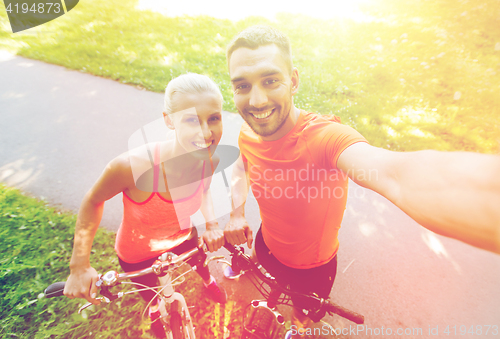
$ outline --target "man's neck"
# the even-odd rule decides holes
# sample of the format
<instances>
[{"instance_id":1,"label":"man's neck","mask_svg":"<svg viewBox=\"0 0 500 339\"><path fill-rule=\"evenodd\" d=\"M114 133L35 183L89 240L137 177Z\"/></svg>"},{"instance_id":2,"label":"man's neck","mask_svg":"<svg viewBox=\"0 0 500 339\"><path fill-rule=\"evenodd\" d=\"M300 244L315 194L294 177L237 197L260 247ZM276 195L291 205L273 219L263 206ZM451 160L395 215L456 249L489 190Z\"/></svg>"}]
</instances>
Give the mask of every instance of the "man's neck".
<instances>
[{"instance_id":1,"label":"man's neck","mask_svg":"<svg viewBox=\"0 0 500 339\"><path fill-rule=\"evenodd\" d=\"M286 120L284 124L273 134L269 136L265 137L261 136L262 141L274 141L280 139L290 132L295 126L297 122L300 115L300 110L297 108L292 104L289 115Z\"/></svg>"}]
</instances>

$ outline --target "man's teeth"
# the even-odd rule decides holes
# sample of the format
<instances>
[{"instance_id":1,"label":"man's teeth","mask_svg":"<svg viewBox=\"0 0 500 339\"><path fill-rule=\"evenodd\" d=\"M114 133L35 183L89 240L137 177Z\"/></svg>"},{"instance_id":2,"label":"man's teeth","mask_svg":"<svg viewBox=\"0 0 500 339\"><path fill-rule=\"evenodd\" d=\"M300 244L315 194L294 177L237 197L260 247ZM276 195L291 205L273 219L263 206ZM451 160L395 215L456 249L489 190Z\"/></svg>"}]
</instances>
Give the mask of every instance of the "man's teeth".
<instances>
[{"instance_id":1,"label":"man's teeth","mask_svg":"<svg viewBox=\"0 0 500 339\"><path fill-rule=\"evenodd\" d=\"M250 113L256 118L259 119L263 119L269 116L273 111L272 109L267 111L266 111L259 114L254 113Z\"/></svg>"},{"instance_id":2,"label":"man's teeth","mask_svg":"<svg viewBox=\"0 0 500 339\"><path fill-rule=\"evenodd\" d=\"M212 142L206 143L202 143L194 142L195 145L200 148L207 148L212 145Z\"/></svg>"}]
</instances>

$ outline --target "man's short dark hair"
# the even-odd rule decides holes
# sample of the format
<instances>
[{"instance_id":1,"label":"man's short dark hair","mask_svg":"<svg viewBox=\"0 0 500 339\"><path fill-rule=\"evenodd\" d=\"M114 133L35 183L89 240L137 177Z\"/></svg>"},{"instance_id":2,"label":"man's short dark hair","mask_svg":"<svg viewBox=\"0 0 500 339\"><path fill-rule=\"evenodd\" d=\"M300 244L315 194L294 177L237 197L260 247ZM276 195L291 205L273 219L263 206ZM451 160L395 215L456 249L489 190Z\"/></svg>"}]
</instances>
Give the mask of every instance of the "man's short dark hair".
<instances>
[{"instance_id":1,"label":"man's short dark hair","mask_svg":"<svg viewBox=\"0 0 500 339\"><path fill-rule=\"evenodd\" d=\"M292 56L290 43L288 37L278 30L272 27L263 25L255 25L247 28L234 37L227 49L227 57L228 67L230 58L233 52L239 48L248 48L254 50L260 47L272 44L276 45L279 49L291 73L293 65L292 62Z\"/></svg>"}]
</instances>

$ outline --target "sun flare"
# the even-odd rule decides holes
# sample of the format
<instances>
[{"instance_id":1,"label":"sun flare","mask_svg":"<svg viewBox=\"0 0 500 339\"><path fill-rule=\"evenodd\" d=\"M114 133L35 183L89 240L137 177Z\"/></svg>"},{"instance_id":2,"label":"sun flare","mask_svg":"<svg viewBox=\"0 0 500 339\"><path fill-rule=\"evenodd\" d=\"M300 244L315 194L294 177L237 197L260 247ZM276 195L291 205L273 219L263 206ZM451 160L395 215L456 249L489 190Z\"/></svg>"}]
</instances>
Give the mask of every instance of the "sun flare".
<instances>
[{"instance_id":1,"label":"sun flare","mask_svg":"<svg viewBox=\"0 0 500 339\"><path fill-rule=\"evenodd\" d=\"M367 2L370 0L352 0L348 2L339 0L331 0L327 2L316 0L311 0L306 2L300 1L285 1L281 0L277 1L257 0L252 1L251 5L244 8L240 6L235 6L233 1L227 0L215 0L210 2L199 0L194 0L187 2L156 0L139 0L137 8L140 10L149 10L173 17L185 15L193 16L200 15L207 15L217 18L228 19L236 21L252 16L262 16L272 20L274 19L276 14L281 12L292 13L299 13L322 19L341 18L352 19L356 21L366 21L370 18L359 10L359 5Z\"/></svg>"}]
</instances>

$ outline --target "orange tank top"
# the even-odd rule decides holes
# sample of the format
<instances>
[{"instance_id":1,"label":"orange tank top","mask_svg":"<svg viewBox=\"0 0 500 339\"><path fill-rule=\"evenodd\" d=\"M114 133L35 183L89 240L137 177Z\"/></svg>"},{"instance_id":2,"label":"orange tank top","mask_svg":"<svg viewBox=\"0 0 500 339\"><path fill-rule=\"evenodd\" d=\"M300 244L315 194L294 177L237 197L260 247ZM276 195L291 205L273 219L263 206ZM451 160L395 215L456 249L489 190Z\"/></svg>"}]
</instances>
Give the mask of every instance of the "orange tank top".
<instances>
[{"instance_id":1,"label":"orange tank top","mask_svg":"<svg viewBox=\"0 0 500 339\"><path fill-rule=\"evenodd\" d=\"M190 217L201 207L205 163L203 167L201 181L195 193L186 198L173 201L163 198L158 191L158 187L160 168L160 151L159 144L156 144L154 154L154 166L153 193L143 202L135 202L123 192L123 200L124 210L122 222L116 236L115 251L122 260L129 263L137 263L158 256L183 242L189 235L191 231L191 222Z\"/></svg>"}]
</instances>

